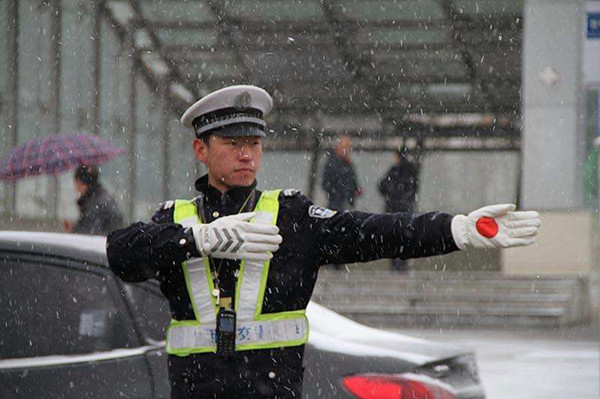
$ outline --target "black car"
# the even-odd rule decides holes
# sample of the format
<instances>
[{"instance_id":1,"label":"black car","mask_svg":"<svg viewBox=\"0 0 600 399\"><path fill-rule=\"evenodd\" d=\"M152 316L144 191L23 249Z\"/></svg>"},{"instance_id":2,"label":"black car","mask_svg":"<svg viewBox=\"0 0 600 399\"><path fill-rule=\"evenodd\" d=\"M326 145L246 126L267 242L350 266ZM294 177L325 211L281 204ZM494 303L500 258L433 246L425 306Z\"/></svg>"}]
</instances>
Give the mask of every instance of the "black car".
<instances>
[{"instance_id":1,"label":"black car","mask_svg":"<svg viewBox=\"0 0 600 399\"><path fill-rule=\"evenodd\" d=\"M130 284L120 281L107 266L105 251L105 238L64 234L15 232L0 232L0 398L169 398L164 336L170 317L167 302L155 282ZM446 399L484 398L473 354L453 348L397 334L370 328L352 321L312 302L307 311L311 329L305 357L304 397Z\"/></svg>"}]
</instances>

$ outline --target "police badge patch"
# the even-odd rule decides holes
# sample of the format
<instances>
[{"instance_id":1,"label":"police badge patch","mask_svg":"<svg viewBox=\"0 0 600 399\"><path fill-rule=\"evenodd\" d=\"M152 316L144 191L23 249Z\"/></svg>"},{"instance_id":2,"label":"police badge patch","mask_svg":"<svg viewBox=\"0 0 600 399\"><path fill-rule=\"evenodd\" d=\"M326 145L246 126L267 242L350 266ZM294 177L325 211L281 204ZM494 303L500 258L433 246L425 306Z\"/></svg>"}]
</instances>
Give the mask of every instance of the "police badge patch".
<instances>
[{"instance_id":1,"label":"police badge patch","mask_svg":"<svg viewBox=\"0 0 600 399\"><path fill-rule=\"evenodd\" d=\"M310 217L312 217L324 219L330 218L335 215L337 211L313 205L309 207L308 213Z\"/></svg>"}]
</instances>

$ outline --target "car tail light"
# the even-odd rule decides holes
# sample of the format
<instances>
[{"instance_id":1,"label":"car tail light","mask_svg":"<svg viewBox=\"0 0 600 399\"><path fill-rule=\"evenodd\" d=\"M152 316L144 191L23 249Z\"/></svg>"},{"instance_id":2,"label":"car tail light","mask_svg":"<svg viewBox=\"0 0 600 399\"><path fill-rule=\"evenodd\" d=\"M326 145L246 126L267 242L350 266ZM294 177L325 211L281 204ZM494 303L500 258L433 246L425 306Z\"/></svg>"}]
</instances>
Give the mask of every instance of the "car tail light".
<instances>
[{"instance_id":1,"label":"car tail light","mask_svg":"<svg viewBox=\"0 0 600 399\"><path fill-rule=\"evenodd\" d=\"M414 374L386 375L365 374L361 375L348 376L343 379L343 384L348 391L360 399L457 399L450 387L431 378Z\"/></svg>"}]
</instances>

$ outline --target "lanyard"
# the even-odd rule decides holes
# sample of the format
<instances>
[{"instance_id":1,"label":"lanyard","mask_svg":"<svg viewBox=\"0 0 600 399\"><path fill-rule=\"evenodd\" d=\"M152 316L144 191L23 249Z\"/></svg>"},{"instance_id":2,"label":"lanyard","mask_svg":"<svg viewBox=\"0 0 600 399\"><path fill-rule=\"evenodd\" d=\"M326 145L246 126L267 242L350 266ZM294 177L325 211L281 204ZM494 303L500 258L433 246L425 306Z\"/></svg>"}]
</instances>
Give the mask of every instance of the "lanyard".
<instances>
[{"instance_id":1,"label":"lanyard","mask_svg":"<svg viewBox=\"0 0 600 399\"><path fill-rule=\"evenodd\" d=\"M209 260L211 276L213 280L214 288L212 295L216 297L218 302L221 307L232 308L234 302L232 297L224 298L220 297L221 290L219 278L219 273L221 269L224 259L220 259L217 267L213 258L209 256L208 259ZM204 193L201 193L197 198L196 204L201 223L206 223L207 219L205 215L205 200ZM250 203L254 207L256 191L252 190L248 195L240 208L236 214L240 214L246 207ZM237 284L237 276L240 270L237 270L234 275L235 280L234 285Z\"/></svg>"}]
</instances>

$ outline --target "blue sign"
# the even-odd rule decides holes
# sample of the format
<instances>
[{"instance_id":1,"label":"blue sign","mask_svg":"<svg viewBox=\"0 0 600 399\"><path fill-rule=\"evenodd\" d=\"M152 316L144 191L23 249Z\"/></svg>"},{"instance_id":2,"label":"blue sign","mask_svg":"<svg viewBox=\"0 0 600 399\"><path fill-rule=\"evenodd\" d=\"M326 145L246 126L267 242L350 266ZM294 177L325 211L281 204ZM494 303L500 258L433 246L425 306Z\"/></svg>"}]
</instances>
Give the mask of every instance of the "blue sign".
<instances>
[{"instance_id":1,"label":"blue sign","mask_svg":"<svg viewBox=\"0 0 600 399\"><path fill-rule=\"evenodd\" d=\"M600 39L600 12L588 12L587 25L587 38L592 39Z\"/></svg>"}]
</instances>

